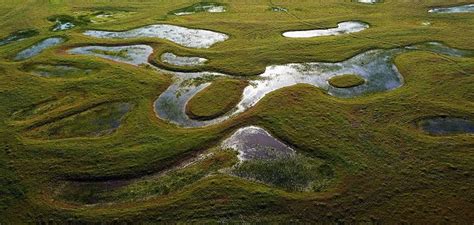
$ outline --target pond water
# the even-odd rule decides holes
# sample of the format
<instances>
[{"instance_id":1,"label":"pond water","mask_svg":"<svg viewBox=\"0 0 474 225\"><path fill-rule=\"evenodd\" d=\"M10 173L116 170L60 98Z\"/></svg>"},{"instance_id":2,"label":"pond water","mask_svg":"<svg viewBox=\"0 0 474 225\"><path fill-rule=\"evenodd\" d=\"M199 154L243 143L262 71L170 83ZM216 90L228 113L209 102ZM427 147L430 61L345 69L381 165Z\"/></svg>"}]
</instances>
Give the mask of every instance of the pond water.
<instances>
[{"instance_id":1,"label":"pond water","mask_svg":"<svg viewBox=\"0 0 474 225\"><path fill-rule=\"evenodd\" d=\"M338 28L318 29L313 30L291 31L285 32L284 31L283 36L291 38L307 38L323 36L331 36L347 34L359 32L369 28L369 25L365 23L356 21L346 21L348 22L344 22L338 23Z\"/></svg>"},{"instance_id":2,"label":"pond water","mask_svg":"<svg viewBox=\"0 0 474 225\"><path fill-rule=\"evenodd\" d=\"M455 134L470 133L474 133L474 121L468 120L468 119L448 117L436 117L432 118L426 119L420 122L422 129L429 133L433 135L444 135Z\"/></svg>"},{"instance_id":3,"label":"pond water","mask_svg":"<svg viewBox=\"0 0 474 225\"><path fill-rule=\"evenodd\" d=\"M20 30L12 33L6 37L1 39L0 40L0 46L6 45L16 41L20 41L22 40L36 35L40 33L36 30L31 29L27 29L25 30Z\"/></svg>"},{"instance_id":4,"label":"pond water","mask_svg":"<svg viewBox=\"0 0 474 225\"><path fill-rule=\"evenodd\" d=\"M193 96L211 84L215 78L228 75L211 72L188 73L167 71L157 68L156 70L174 75L173 82L158 98L154 104L155 111L158 117L183 127L200 127L219 123L252 107L268 94L279 89L297 84L310 84L327 91L330 95L341 98L350 98L372 93L384 92L400 87L403 83L403 78L393 63L394 56L404 52L414 50L424 50L454 56L464 56L473 52L451 48L440 43L432 42L428 43L393 49L379 49L367 51L342 62L329 63L325 62L303 63L296 63L268 66L263 74L252 78L239 78L243 79L249 79L249 85L244 89L242 99L232 110L220 117L206 121L190 119L186 114L186 104ZM111 47L103 46L91 46L76 48L68 51L73 54L81 54L94 55L104 58L135 65L148 64L148 57L154 50L148 45L132 45L130 46ZM339 88L329 85L328 80L334 77L346 74L354 74L364 79L365 83L358 86L346 88ZM113 52L120 52L124 52L122 56L115 56Z\"/></svg>"},{"instance_id":5,"label":"pond water","mask_svg":"<svg viewBox=\"0 0 474 225\"><path fill-rule=\"evenodd\" d=\"M161 55L161 61L172 65L181 66L193 66L202 65L209 60L206 60L208 59L197 57L190 57L178 56L172 53L165 53Z\"/></svg>"},{"instance_id":6,"label":"pond water","mask_svg":"<svg viewBox=\"0 0 474 225\"><path fill-rule=\"evenodd\" d=\"M64 38L60 37L51 37L53 38L48 38L39 42L20 52L16 55L14 59L17 60L24 60L35 56L39 54L46 49L60 44L65 42L66 41Z\"/></svg>"},{"instance_id":7,"label":"pond water","mask_svg":"<svg viewBox=\"0 0 474 225\"><path fill-rule=\"evenodd\" d=\"M208 30L187 28L173 25L163 24L157 24L134 29L126 31L118 31L120 32L110 31L89 30L83 33L88 36L99 38L130 39L128 38L158 38L165 39L186 47L195 48L208 48L217 43L222 42L228 39L228 35L221 33Z\"/></svg>"},{"instance_id":8,"label":"pond water","mask_svg":"<svg viewBox=\"0 0 474 225\"><path fill-rule=\"evenodd\" d=\"M430 13L470 13L474 12L474 4L470 4L466 5L456 6L450 7L446 7L434 8L429 10Z\"/></svg>"},{"instance_id":9,"label":"pond water","mask_svg":"<svg viewBox=\"0 0 474 225\"><path fill-rule=\"evenodd\" d=\"M232 149L238 152L238 157L240 161L253 160L268 160L282 158L287 158L294 155L295 151L277 139L272 136L265 130L259 127L253 126L249 126L247 127L241 128L236 131L228 138L222 142L221 147L224 149Z\"/></svg>"}]
</instances>

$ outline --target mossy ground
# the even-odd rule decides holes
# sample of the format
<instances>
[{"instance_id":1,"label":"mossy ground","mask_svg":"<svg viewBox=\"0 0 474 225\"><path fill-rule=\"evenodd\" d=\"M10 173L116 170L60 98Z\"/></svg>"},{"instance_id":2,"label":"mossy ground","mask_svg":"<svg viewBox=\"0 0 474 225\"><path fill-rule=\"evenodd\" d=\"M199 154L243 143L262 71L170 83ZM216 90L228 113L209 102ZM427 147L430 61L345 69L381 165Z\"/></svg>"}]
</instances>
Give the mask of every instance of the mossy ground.
<instances>
[{"instance_id":1,"label":"mossy ground","mask_svg":"<svg viewBox=\"0 0 474 225\"><path fill-rule=\"evenodd\" d=\"M190 118L194 119L203 120L212 119L223 115L229 111L240 101L242 94L243 90L249 83L243 80L218 79L209 86L202 91L198 93L187 103L186 108L186 112Z\"/></svg>"},{"instance_id":2,"label":"mossy ground","mask_svg":"<svg viewBox=\"0 0 474 225\"><path fill-rule=\"evenodd\" d=\"M359 76L351 74L345 74L347 75L342 75L334 77L328 80L329 84L335 87L340 88L348 88L357 86L361 85L365 83L365 80Z\"/></svg>"},{"instance_id":3,"label":"mossy ground","mask_svg":"<svg viewBox=\"0 0 474 225\"><path fill-rule=\"evenodd\" d=\"M472 181L474 141L472 135L430 136L416 127L413 122L420 118L441 115L470 118L474 115L474 58L447 57L423 51L404 53L394 60L404 79L404 86L391 91L349 99L335 98L312 86L298 85L274 91L248 111L226 122L210 127L195 129L179 128L156 118L152 105L154 100L171 84L171 78L150 69L115 63L90 56L73 56L65 54L63 50L69 47L84 45L148 43L155 48L155 58L170 50L179 55L199 55L211 60L198 70L212 70L237 75L259 74L269 65L296 62L341 61L367 49L384 48L436 40L453 47L474 50L474 14L431 14L427 12L431 6L450 5L453 1L419 2L392 1L371 5L342 1L226 1L228 12L215 14L201 13L188 16L169 16L168 12L197 3L183 0L163 1L115 1L108 7L129 9L137 13L98 24L89 23L63 33L69 40L62 46L46 50L40 55L24 62L12 62L8 57L44 38L55 35L47 18L54 15L73 15L79 11L108 5L89 1L10 1L0 6L0 38L18 30L37 29L40 35L0 47L0 222L6 224L85 222L139 222L146 223L169 222L277 222L288 221L342 223L438 223L471 224L474 217L474 185ZM273 186L249 181L221 172L192 182L173 193L121 203L89 206L56 200L47 190L56 189L51 183L56 180L85 182L142 179L148 175L158 173L199 152L212 147L238 127L251 124L263 127L307 157L313 158L332 167L337 175L334 186L321 192L292 192ZM232 38L209 49L189 49L158 39L113 40L95 39L80 34L85 29L123 30L154 23L166 23L215 30L229 34ZM97 105L111 102L127 102L134 105L117 131L100 137L83 135L49 138L45 135L29 136L30 127L61 125L57 122ZM45 79L22 70L24 63L62 63L67 61L99 68L92 75L65 79ZM333 27L339 21L360 20L370 24L371 28L353 35L290 40L281 36L281 31ZM60 102L50 108L44 102L61 99L76 95L78 100ZM289 9L288 13L274 13L267 9L273 5ZM34 110L19 118L16 113L26 109ZM152 189L143 182L144 193ZM34 109L36 105L44 105L44 109ZM431 26L423 25L427 20Z\"/></svg>"}]
</instances>

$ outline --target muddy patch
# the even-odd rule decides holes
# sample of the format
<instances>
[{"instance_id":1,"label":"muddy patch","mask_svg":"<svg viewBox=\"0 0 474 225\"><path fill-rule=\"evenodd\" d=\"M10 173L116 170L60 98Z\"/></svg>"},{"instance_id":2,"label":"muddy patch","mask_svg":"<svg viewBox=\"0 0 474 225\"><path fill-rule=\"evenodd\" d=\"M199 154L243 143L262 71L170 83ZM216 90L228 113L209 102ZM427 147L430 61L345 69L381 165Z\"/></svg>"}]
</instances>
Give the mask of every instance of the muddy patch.
<instances>
[{"instance_id":1,"label":"muddy patch","mask_svg":"<svg viewBox=\"0 0 474 225\"><path fill-rule=\"evenodd\" d=\"M438 117L427 118L418 122L418 125L426 132L432 135L445 135L466 134L470 134L474 133L474 121L468 119L444 116L440 116Z\"/></svg>"},{"instance_id":2,"label":"muddy patch","mask_svg":"<svg viewBox=\"0 0 474 225\"><path fill-rule=\"evenodd\" d=\"M296 31L292 31L284 32L283 35L284 37L295 38L307 38L325 36L334 36L347 34L359 32L369 28L369 25L365 23L356 21L346 21L348 22L344 22L338 23L338 28L320 29L312 30Z\"/></svg>"},{"instance_id":3,"label":"muddy patch","mask_svg":"<svg viewBox=\"0 0 474 225\"><path fill-rule=\"evenodd\" d=\"M33 29L25 29L27 30L22 30L16 31L1 39L0 40L0 46L6 45L11 43L14 42L19 41L35 36L39 34L39 33L37 30Z\"/></svg>"},{"instance_id":4,"label":"muddy patch","mask_svg":"<svg viewBox=\"0 0 474 225\"><path fill-rule=\"evenodd\" d=\"M134 29L127 31L121 31L119 32L109 31L89 30L83 33L85 35L97 38L129 39L132 38L159 38L167 40L186 47L195 48L208 48L217 43L222 42L228 39L228 35L222 33L200 29L196 29L164 24L160 24L156 25L152 25Z\"/></svg>"},{"instance_id":5,"label":"muddy patch","mask_svg":"<svg viewBox=\"0 0 474 225\"><path fill-rule=\"evenodd\" d=\"M35 56L39 54L45 50L51 47L56 46L65 42L67 40L61 37L51 37L53 38L48 38L37 43L20 52L15 56L14 60L15 60L19 61L28 59Z\"/></svg>"},{"instance_id":6,"label":"muddy patch","mask_svg":"<svg viewBox=\"0 0 474 225\"><path fill-rule=\"evenodd\" d=\"M447 14L452 13L473 13L474 11L474 4L470 4L466 5L457 6L449 7L443 7L430 9L428 12L431 13Z\"/></svg>"},{"instance_id":7,"label":"muddy patch","mask_svg":"<svg viewBox=\"0 0 474 225\"><path fill-rule=\"evenodd\" d=\"M219 13L226 12L226 5L216 2L200 2L184 8L183 8L172 11L168 13L171 15L181 16L204 12L211 13Z\"/></svg>"},{"instance_id":8,"label":"muddy patch","mask_svg":"<svg viewBox=\"0 0 474 225\"><path fill-rule=\"evenodd\" d=\"M208 60L209 59L198 57L189 57L179 56L172 53L165 53L161 55L161 61L168 64L172 65L181 66L193 66L204 65Z\"/></svg>"}]
</instances>

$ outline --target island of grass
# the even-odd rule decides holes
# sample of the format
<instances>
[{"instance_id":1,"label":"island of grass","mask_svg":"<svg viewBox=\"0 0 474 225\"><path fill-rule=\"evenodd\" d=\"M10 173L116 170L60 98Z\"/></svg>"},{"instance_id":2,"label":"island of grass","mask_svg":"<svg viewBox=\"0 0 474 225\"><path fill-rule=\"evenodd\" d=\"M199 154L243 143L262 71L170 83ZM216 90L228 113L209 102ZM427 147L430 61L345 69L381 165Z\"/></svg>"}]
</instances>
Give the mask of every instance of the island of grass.
<instances>
[{"instance_id":1,"label":"island of grass","mask_svg":"<svg viewBox=\"0 0 474 225\"><path fill-rule=\"evenodd\" d=\"M216 118L224 114L230 110L240 101L242 94L244 88L248 85L248 81L241 80L219 79L214 82L209 86L200 92L195 95L186 105L186 113L191 119L202 120L207 120L211 119Z\"/></svg>"},{"instance_id":2,"label":"island of grass","mask_svg":"<svg viewBox=\"0 0 474 225\"><path fill-rule=\"evenodd\" d=\"M332 78L328 81L331 86L338 88L349 88L361 85L365 83L365 80L359 76L352 74L346 74L344 75L336 76Z\"/></svg>"}]
</instances>

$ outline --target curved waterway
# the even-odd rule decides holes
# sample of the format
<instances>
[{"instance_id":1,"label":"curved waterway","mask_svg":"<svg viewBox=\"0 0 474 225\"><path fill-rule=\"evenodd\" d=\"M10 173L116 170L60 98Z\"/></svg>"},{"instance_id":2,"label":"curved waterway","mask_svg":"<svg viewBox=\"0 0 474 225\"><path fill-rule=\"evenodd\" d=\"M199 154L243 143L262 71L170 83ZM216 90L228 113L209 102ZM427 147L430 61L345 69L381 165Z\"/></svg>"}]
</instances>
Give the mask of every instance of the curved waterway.
<instances>
[{"instance_id":1,"label":"curved waterway","mask_svg":"<svg viewBox=\"0 0 474 225\"><path fill-rule=\"evenodd\" d=\"M334 36L353 33L359 32L369 28L369 25L365 23L356 21L348 21L339 23L338 24L337 28L319 29L312 30L292 31L285 32L284 31L283 36L291 38L307 38L325 36Z\"/></svg>"},{"instance_id":2,"label":"curved waterway","mask_svg":"<svg viewBox=\"0 0 474 225\"><path fill-rule=\"evenodd\" d=\"M156 24L125 31L112 31L90 30L84 32L85 35L97 38L119 39L142 38L159 38L167 40L186 47L195 48L208 48L217 43L222 42L228 39L228 35L221 33L208 30L199 29L195 29L172 25L164 24Z\"/></svg>"},{"instance_id":3,"label":"curved waterway","mask_svg":"<svg viewBox=\"0 0 474 225\"><path fill-rule=\"evenodd\" d=\"M403 83L403 78L393 63L393 59L397 55L407 51L418 50L424 50L452 56L472 56L472 51L454 49L436 42L427 43L392 49L379 49L367 51L342 62L328 63L317 62L311 63L296 63L268 66L263 74L249 80L249 85L244 89L241 101L231 110L223 116L210 120L204 121L191 119L186 115L185 108L188 101L196 94L211 84L213 80L227 75L210 72L188 73L167 71L154 67L158 71L174 75L173 82L159 97L154 104L155 111L158 117L183 127L199 127L216 124L245 111L256 104L269 93L282 88L299 84L309 84L327 91L330 95L341 98L349 98L371 93L385 92L400 87ZM137 65L145 64L149 65L148 58L154 50L148 45L131 45L118 47L100 46L89 46L70 49L69 53L75 54L92 55L116 61ZM328 79L345 74L351 74L358 75L366 81L363 85L347 88L337 88L329 85Z\"/></svg>"},{"instance_id":4,"label":"curved waterway","mask_svg":"<svg viewBox=\"0 0 474 225\"><path fill-rule=\"evenodd\" d=\"M25 60L35 56L39 54L45 50L49 48L60 44L66 41L64 38L60 37L52 37L43 40L27 48L20 52L15 56L14 60L20 61L21 60Z\"/></svg>"}]
</instances>

